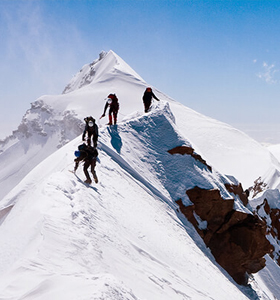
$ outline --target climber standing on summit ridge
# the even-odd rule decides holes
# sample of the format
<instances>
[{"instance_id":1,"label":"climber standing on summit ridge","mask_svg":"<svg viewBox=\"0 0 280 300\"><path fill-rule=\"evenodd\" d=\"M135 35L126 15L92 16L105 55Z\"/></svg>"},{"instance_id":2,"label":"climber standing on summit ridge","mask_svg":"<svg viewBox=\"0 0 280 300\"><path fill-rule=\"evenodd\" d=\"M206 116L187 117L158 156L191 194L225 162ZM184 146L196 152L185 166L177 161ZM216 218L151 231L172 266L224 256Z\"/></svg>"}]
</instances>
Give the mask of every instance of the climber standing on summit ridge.
<instances>
[{"instance_id":1,"label":"climber standing on summit ridge","mask_svg":"<svg viewBox=\"0 0 280 300\"><path fill-rule=\"evenodd\" d=\"M106 111L109 105L109 121L108 125L112 125L113 123L113 119L114 117L114 124L118 123L117 122L117 116L119 108L119 104L117 96L114 94L109 94L107 98L106 104L105 105L103 114L101 117L102 119L105 115ZM112 117L113 114L113 118Z\"/></svg>"},{"instance_id":2,"label":"climber standing on summit ridge","mask_svg":"<svg viewBox=\"0 0 280 300\"><path fill-rule=\"evenodd\" d=\"M147 87L145 91L143 97L142 97L144 105L144 110L146 114L149 110L151 105L152 99L153 98L157 100L158 101L159 101L161 100L157 98L150 87Z\"/></svg>"}]
</instances>

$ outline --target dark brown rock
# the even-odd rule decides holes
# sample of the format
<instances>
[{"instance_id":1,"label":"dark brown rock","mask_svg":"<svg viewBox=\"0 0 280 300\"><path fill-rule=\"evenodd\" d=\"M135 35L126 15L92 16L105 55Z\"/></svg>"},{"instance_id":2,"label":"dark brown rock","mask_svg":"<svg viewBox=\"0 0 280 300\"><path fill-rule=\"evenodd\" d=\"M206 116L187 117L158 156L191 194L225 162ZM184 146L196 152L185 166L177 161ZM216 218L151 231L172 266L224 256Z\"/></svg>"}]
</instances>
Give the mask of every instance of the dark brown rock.
<instances>
[{"instance_id":1,"label":"dark brown rock","mask_svg":"<svg viewBox=\"0 0 280 300\"><path fill-rule=\"evenodd\" d=\"M212 167L208 165L204 159L198 154L194 153L194 149L190 147L186 146L178 146L170 150L167 151L171 154L178 154L185 155L183 154L191 155L193 158L202 163L211 171L212 171Z\"/></svg>"},{"instance_id":2,"label":"dark brown rock","mask_svg":"<svg viewBox=\"0 0 280 300\"><path fill-rule=\"evenodd\" d=\"M185 154L189 155L193 154L194 150L193 148L186 146L178 146L170 150L167 151L171 154L179 154L183 155Z\"/></svg>"},{"instance_id":3,"label":"dark brown rock","mask_svg":"<svg viewBox=\"0 0 280 300\"><path fill-rule=\"evenodd\" d=\"M240 199L245 206L247 206L248 202L248 194L244 191L243 190L241 183L237 184L239 185L225 184L225 186L229 192L239 196Z\"/></svg>"},{"instance_id":4,"label":"dark brown rock","mask_svg":"<svg viewBox=\"0 0 280 300\"><path fill-rule=\"evenodd\" d=\"M268 188L267 184L262 181L261 177L257 178L254 182L254 185L248 189L251 194L252 192L252 198L253 198L259 193L267 189Z\"/></svg>"},{"instance_id":5,"label":"dark brown rock","mask_svg":"<svg viewBox=\"0 0 280 300\"><path fill-rule=\"evenodd\" d=\"M271 221L271 225L272 229L275 233L278 240L280 241L280 210L278 209L271 209L270 215Z\"/></svg>"},{"instance_id":6,"label":"dark brown rock","mask_svg":"<svg viewBox=\"0 0 280 300\"><path fill-rule=\"evenodd\" d=\"M186 192L193 204L189 207L185 207L181 200L177 201L181 211L194 226L207 245L211 250L216 260L233 278L239 284L247 284L247 274L254 273L262 269L265 265L264 255L271 252L274 249L266 238L266 224L260 218L255 215L234 210L234 199L223 199L220 194L219 190L207 190L196 187ZM202 221L207 221L207 228L204 230L199 229L199 225L193 213L199 216Z\"/></svg>"}]
</instances>

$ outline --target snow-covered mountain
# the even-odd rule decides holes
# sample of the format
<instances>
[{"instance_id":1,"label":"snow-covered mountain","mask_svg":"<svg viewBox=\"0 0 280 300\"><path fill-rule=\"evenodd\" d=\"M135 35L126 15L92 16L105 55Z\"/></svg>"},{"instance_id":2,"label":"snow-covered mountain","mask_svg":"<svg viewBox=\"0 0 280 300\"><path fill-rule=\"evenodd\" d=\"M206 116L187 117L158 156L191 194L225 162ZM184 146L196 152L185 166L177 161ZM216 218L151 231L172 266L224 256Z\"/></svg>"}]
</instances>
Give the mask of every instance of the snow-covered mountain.
<instances>
[{"instance_id":1,"label":"snow-covered mountain","mask_svg":"<svg viewBox=\"0 0 280 300\"><path fill-rule=\"evenodd\" d=\"M198 187L204 190L217 191L230 210L243 218L253 218L252 212L242 201L239 195L229 190L226 186L238 186L238 180L247 188L266 171L280 167L277 159L265 148L241 132L228 125L201 115L166 96L155 88L152 88L161 101L153 105L151 113L143 114L142 95L148 84L119 57L112 51L102 54L96 61L83 67L67 86L62 95L40 97L27 112L17 130L1 144L0 161L1 165L0 182L2 199L0 203L0 299L224 299L280 299L280 269L270 257L266 256L267 266L249 278L250 286L239 286L217 262L209 249L205 245L203 235L198 233L179 208L178 199L186 207L191 207L192 203L186 192ZM77 176L69 172L73 167L74 152L80 143L84 117L91 115L96 118L100 132L98 147L100 160L96 167L99 183L90 187L84 185L82 168L78 169ZM109 93L116 93L120 101L119 125L110 127L104 126L107 120L99 118L103 112L104 100ZM202 232L206 232L212 223L200 217L198 203L192 214ZM224 223L223 233L235 226L245 224L228 217L229 223ZM256 269L261 257L249 257L247 270ZM190 150L192 155L167 152L177 147Z\"/></svg>"},{"instance_id":2,"label":"snow-covered mountain","mask_svg":"<svg viewBox=\"0 0 280 300\"><path fill-rule=\"evenodd\" d=\"M67 86L62 95L42 96L33 103L23 118L21 123L11 136L0 142L0 162L1 166L0 183L0 198L7 194L32 168L58 148L64 145L78 135L83 130L83 117L93 115L100 125L105 124L107 120L99 118L103 112L104 102L109 93L116 93L120 101L119 121L135 111L143 112L142 95L148 84L117 55L112 50L107 53L101 53L100 58L90 64L86 65L78 72ZM242 184L244 188L251 186L256 178L263 175L268 170L275 169L275 165L279 168L279 163L267 149L243 133L228 125L200 114L173 100L154 88L155 94L163 101L168 101L175 117L177 126L184 137L191 141L195 148L202 153L206 160L216 168L223 173L235 176Z\"/></svg>"}]
</instances>

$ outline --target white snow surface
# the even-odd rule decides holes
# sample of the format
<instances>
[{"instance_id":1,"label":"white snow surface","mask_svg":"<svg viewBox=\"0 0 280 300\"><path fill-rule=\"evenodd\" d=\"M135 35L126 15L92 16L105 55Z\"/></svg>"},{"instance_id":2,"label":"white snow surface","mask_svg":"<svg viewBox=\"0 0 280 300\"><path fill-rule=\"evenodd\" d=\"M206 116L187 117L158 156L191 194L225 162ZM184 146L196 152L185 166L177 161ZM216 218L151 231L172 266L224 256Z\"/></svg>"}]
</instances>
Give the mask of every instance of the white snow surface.
<instances>
[{"instance_id":1,"label":"white snow surface","mask_svg":"<svg viewBox=\"0 0 280 300\"><path fill-rule=\"evenodd\" d=\"M271 152L243 133L228 125L204 116L171 99L153 87L155 93L162 101L154 103L150 113L143 114L142 95L148 84L111 50L91 64L84 66L66 88L63 95L43 96L33 103L16 132L0 144L0 185L1 189L0 214L0 300L29 299L76 299L228 299L280 299L279 267L269 260L268 266L252 277L248 287L239 287L217 263L194 229L178 211L175 201L182 197L185 204L190 203L185 191L195 186L219 189L224 199L232 198L223 185L236 179L221 174L233 175L246 187L268 170L276 170L279 164ZM77 170L77 176L70 172L73 167L74 152L80 143L84 116L95 116L100 131L98 147L99 159L96 170L100 183L89 186L84 185L82 166ZM119 124L111 127L104 126L108 119L100 119L106 98L109 93L116 93L120 101ZM192 146L213 168L212 172L204 165L187 155L171 155L166 151L181 145ZM249 212L236 197L235 204L236 208Z\"/></svg>"},{"instance_id":2,"label":"white snow surface","mask_svg":"<svg viewBox=\"0 0 280 300\"><path fill-rule=\"evenodd\" d=\"M271 145L267 146L268 150L278 159L279 162L280 160L280 144L275 144L277 145Z\"/></svg>"},{"instance_id":3,"label":"white snow surface","mask_svg":"<svg viewBox=\"0 0 280 300\"><path fill-rule=\"evenodd\" d=\"M280 190L280 170L279 166L273 166L275 167L270 167L263 175L262 173L261 179L267 186L267 188L271 189L275 189ZM277 145L272 145L267 147L267 148L274 156L279 162L280 160L280 146L279 144Z\"/></svg>"}]
</instances>

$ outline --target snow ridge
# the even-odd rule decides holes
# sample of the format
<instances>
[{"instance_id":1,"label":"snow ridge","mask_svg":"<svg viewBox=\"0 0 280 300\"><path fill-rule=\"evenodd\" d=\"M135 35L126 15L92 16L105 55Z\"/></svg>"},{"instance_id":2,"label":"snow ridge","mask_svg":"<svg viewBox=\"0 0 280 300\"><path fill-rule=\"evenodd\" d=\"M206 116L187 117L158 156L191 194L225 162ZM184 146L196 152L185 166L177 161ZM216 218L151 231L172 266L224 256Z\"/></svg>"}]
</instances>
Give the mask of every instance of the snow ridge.
<instances>
[{"instance_id":1,"label":"snow ridge","mask_svg":"<svg viewBox=\"0 0 280 300\"><path fill-rule=\"evenodd\" d=\"M253 292L250 288L239 289L215 262L204 245L202 252L187 232L191 226L185 219L183 224L178 215L174 201L185 194L183 185L187 187L196 184L210 187L223 185L224 177L217 173L212 173L201 163L186 155L170 155L167 150L181 144L189 145L172 122L168 104L162 103L162 108L140 117L133 118L114 127L105 127L101 129L99 155L100 162L96 168L100 183L91 187L85 186L82 181L84 177L81 167L77 172L78 179L68 171L73 165L73 152L81 142L79 137L68 143L46 159L25 177L2 202L1 208L13 207L7 214L0 228L0 298L4 299L8 293L11 299L62 299L73 300L79 297L86 299L168 299L248 299L247 295ZM192 236L200 243L200 238L193 231Z\"/></svg>"}]
</instances>

